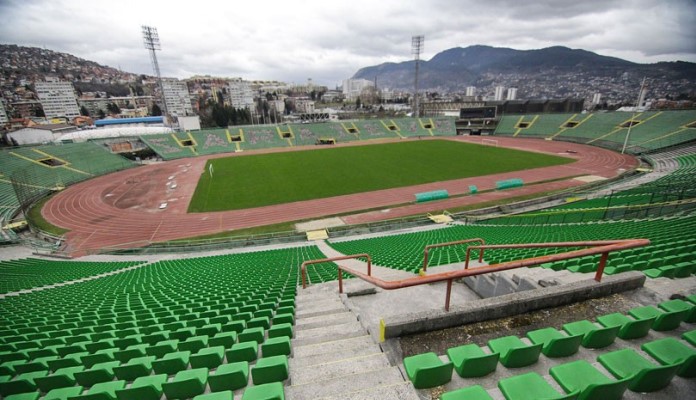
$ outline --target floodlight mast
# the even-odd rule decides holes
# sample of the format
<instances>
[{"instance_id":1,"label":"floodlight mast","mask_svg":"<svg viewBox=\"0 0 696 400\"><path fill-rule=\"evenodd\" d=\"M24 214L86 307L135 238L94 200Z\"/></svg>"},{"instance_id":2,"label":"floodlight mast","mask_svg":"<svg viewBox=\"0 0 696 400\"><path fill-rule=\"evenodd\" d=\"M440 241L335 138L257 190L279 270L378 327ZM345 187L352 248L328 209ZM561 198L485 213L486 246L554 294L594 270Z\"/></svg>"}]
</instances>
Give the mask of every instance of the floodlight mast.
<instances>
[{"instance_id":1,"label":"floodlight mast","mask_svg":"<svg viewBox=\"0 0 696 400\"><path fill-rule=\"evenodd\" d=\"M424 35L419 35L417 36L412 36L412 54L414 54L415 66L414 91L414 110L413 114L417 119L419 116L419 100L418 91L419 65L420 55L422 51L424 44Z\"/></svg>"},{"instance_id":2,"label":"floodlight mast","mask_svg":"<svg viewBox=\"0 0 696 400\"><path fill-rule=\"evenodd\" d=\"M165 119L165 124L168 116L168 112L160 70L156 55L156 50L161 50L161 46L157 30L155 27L147 26L143 25L142 27L143 41L145 48L150 51L152 65L157 78L159 88L161 93L164 117Z\"/></svg>"},{"instance_id":3,"label":"floodlight mast","mask_svg":"<svg viewBox=\"0 0 696 400\"><path fill-rule=\"evenodd\" d=\"M636 107L634 108L627 132L625 137L621 152L621 154L624 154L628 144L630 135L631 133L631 129L634 123L635 115L642 103L645 97L645 94L647 90L646 77L644 77L642 81L638 96L637 102L636 103Z\"/></svg>"}]
</instances>

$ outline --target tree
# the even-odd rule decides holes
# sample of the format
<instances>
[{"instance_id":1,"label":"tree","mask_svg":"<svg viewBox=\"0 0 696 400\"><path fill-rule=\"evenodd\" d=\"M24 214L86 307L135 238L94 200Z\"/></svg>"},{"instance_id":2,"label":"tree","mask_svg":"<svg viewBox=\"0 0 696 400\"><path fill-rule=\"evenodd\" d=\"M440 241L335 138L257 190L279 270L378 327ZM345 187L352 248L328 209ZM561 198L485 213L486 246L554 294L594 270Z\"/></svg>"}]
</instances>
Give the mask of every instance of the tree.
<instances>
[{"instance_id":1,"label":"tree","mask_svg":"<svg viewBox=\"0 0 696 400\"><path fill-rule=\"evenodd\" d=\"M45 117L45 114L43 109L39 107L38 107L34 109L34 113L36 117L41 117L39 118Z\"/></svg>"},{"instance_id":2,"label":"tree","mask_svg":"<svg viewBox=\"0 0 696 400\"><path fill-rule=\"evenodd\" d=\"M99 109L98 112L98 117L99 119L103 119L107 116L106 115L103 109Z\"/></svg>"},{"instance_id":3,"label":"tree","mask_svg":"<svg viewBox=\"0 0 696 400\"><path fill-rule=\"evenodd\" d=\"M152 108L151 109L151 113L149 113L153 116L160 116L162 115L162 111L160 107L156 104L153 104Z\"/></svg>"},{"instance_id":4,"label":"tree","mask_svg":"<svg viewBox=\"0 0 696 400\"><path fill-rule=\"evenodd\" d=\"M107 104L107 111L111 113L112 114L120 114L121 110L120 109L116 103L115 103L112 102Z\"/></svg>"},{"instance_id":5,"label":"tree","mask_svg":"<svg viewBox=\"0 0 696 400\"><path fill-rule=\"evenodd\" d=\"M86 107L83 104L80 109L80 114L83 116L90 116L90 114Z\"/></svg>"},{"instance_id":6,"label":"tree","mask_svg":"<svg viewBox=\"0 0 696 400\"><path fill-rule=\"evenodd\" d=\"M356 110L361 108L361 102L360 97L357 97L355 104Z\"/></svg>"}]
</instances>

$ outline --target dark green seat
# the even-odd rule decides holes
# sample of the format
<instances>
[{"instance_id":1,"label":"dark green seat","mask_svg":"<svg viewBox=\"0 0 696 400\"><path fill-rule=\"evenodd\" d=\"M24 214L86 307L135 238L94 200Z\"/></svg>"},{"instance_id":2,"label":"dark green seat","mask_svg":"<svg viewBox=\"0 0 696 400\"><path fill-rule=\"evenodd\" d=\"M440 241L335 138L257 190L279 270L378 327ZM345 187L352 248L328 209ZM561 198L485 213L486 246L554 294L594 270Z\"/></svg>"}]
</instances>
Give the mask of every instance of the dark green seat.
<instances>
[{"instance_id":1,"label":"dark green seat","mask_svg":"<svg viewBox=\"0 0 696 400\"><path fill-rule=\"evenodd\" d=\"M73 397L81 394L83 390L83 386L73 386L69 387L54 389L47 393L43 400L66 400L70 397Z\"/></svg>"},{"instance_id":2,"label":"dark green seat","mask_svg":"<svg viewBox=\"0 0 696 400\"><path fill-rule=\"evenodd\" d=\"M244 392L242 396L242 400L285 400L283 384L279 382L274 382L272 383L264 384L247 388Z\"/></svg>"},{"instance_id":3,"label":"dark green seat","mask_svg":"<svg viewBox=\"0 0 696 400\"><path fill-rule=\"evenodd\" d=\"M568 363L555 366L550 369L550 374L567 393L580 392L578 399L599 400L617 400L622 398L630 382L630 377L619 380L615 380L611 379L598 370L585 360L579 360Z\"/></svg>"},{"instance_id":4,"label":"dark green seat","mask_svg":"<svg viewBox=\"0 0 696 400\"><path fill-rule=\"evenodd\" d=\"M250 328L248 327L242 331L238 336L239 342L245 342L254 341L259 344L263 343L265 335L265 330L261 327L254 327Z\"/></svg>"},{"instance_id":5,"label":"dark green seat","mask_svg":"<svg viewBox=\"0 0 696 400\"><path fill-rule=\"evenodd\" d=\"M142 376L135 379L130 387L126 389L121 389L116 391L116 395L119 400L131 400L135 399L142 400L159 400L162 396L162 384L167 381L168 378L166 374L160 374L158 375Z\"/></svg>"},{"instance_id":6,"label":"dark green seat","mask_svg":"<svg viewBox=\"0 0 696 400\"><path fill-rule=\"evenodd\" d=\"M233 400L234 396L232 391L221 391L223 392L219 392L213 393L200 395L196 396L193 400Z\"/></svg>"},{"instance_id":7,"label":"dark green seat","mask_svg":"<svg viewBox=\"0 0 696 400\"><path fill-rule=\"evenodd\" d=\"M682 334L682 338L692 345L692 346L696 346L696 330L691 330L693 331L689 331Z\"/></svg>"},{"instance_id":8,"label":"dark green seat","mask_svg":"<svg viewBox=\"0 0 696 400\"><path fill-rule=\"evenodd\" d=\"M172 381L163 383L162 386L163 391L168 400L173 399L186 399L196 396L205 392L206 383L208 379L208 368L197 368L195 369L185 370L177 373Z\"/></svg>"},{"instance_id":9,"label":"dark green seat","mask_svg":"<svg viewBox=\"0 0 696 400\"><path fill-rule=\"evenodd\" d=\"M542 399L549 400L557 400L576 399L579 393L575 392L568 394L560 393L549 384L543 377L536 373L532 372L524 374L518 375L503 379L498 382L498 386L501 391L507 400L538 400Z\"/></svg>"},{"instance_id":10,"label":"dark green seat","mask_svg":"<svg viewBox=\"0 0 696 400\"><path fill-rule=\"evenodd\" d=\"M452 371L454 366L452 362L442 362L433 351L404 358L403 363L405 369L408 376L415 388L420 389L435 387L448 383L451 379Z\"/></svg>"},{"instance_id":11,"label":"dark green seat","mask_svg":"<svg viewBox=\"0 0 696 400\"><path fill-rule=\"evenodd\" d=\"M223 346L226 350L231 348L237 340L237 334L234 332L221 332L209 339L209 346Z\"/></svg>"},{"instance_id":12,"label":"dark green seat","mask_svg":"<svg viewBox=\"0 0 696 400\"><path fill-rule=\"evenodd\" d=\"M98 383L110 381L114 379L114 367L120 366L118 361L109 361L109 362L97 364L90 368L80 372L75 373L75 378L78 384L84 386L92 386Z\"/></svg>"},{"instance_id":13,"label":"dark green seat","mask_svg":"<svg viewBox=\"0 0 696 400\"><path fill-rule=\"evenodd\" d=\"M152 368L156 374L165 374L172 375L186 369L189 363L190 353L191 352L186 351L182 352L178 352L170 353L159 359L152 362Z\"/></svg>"},{"instance_id":14,"label":"dark green seat","mask_svg":"<svg viewBox=\"0 0 696 400\"><path fill-rule=\"evenodd\" d=\"M48 376L48 371L34 371L18 375L15 379L3 382L0 382L0 395L4 397L11 395L37 391L37 379Z\"/></svg>"},{"instance_id":15,"label":"dark green seat","mask_svg":"<svg viewBox=\"0 0 696 400\"><path fill-rule=\"evenodd\" d=\"M109 348L107 349L102 349L98 350L93 354L86 355L80 358L81 363L87 368L90 368L96 364L105 362L114 361L115 359L114 353L118 350L114 348Z\"/></svg>"},{"instance_id":16,"label":"dark green seat","mask_svg":"<svg viewBox=\"0 0 696 400\"><path fill-rule=\"evenodd\" d=\"M623 349L599 355L598 361L609 371L616 377L620 379L631 378L628 388L635 392L651 392L659 390L668 385L681 366L681 363L663 366L659 366L652 363L631 349Z\"/></svg>"},{"instance_id":17,"label":"dark green seat","mask_svg":"<svg viewBox=\"0 0 696 400\"><path fill-rule=\"evenodd\" d=\"M208 343L208 336L193 336L178 344L178 351L189 351L193 354L206 347Z\"/></svg>"},{"instance_id":18,"label":"dark green seat","mask_svg":"<svg viewBox=\"0 0 696 400\"><path fill-rule=\"evenodd\" d=\"M593 323L587 320L582 320L562 325L564 330L570 335L583 334L582 346L586 348L603 348L613 344L620 329L620 326L608 327L599 327Z\"/></svg>"},{"instance_id":19,"label":"dark green seat","mask_svg":"<svg viewBox=\"0 0 696 400\"><path fill-rule=\"evenodd\" d=\"M663 365L670 365L683 363L676 375L683 377L688 378L696 377L696 349L687 345L680 341L673 338L665 338L645 343L640 347L647 353L658 361Z\"/></svg>"},{"instance_id":20,"label":"dark green seat","mask_svg":"<svg viewBox=\"0 0 696 400\"><path fill-rule=\"evenodd\" d=\"M625 340L629 340L643 337L647 335L651 328L655 318L639 319L634 319L620 313L613 313L597 317L597 321L604 327L619 327L618 337Z\"/></svg>"},{"instance_id":21,"label":"dark green seat","mask_svg":"<svg viewBox=\"0 0 696 400\"><path fill-rule=\"evenodd\" d=\"M443 393L440 400L494 400L481 385L474 385L468 387L456 390Z\"/></svg>"},{"instance_id":22,"label":"dark green seat","mask_svg":"<svg viewBox=\"0 0 696 400\"><path fill-rule=\"evenodd\" d=\"M580 334L570 336L562 333L556 329L551 327L526 332L526 335L533 344L543 344L542 353L549 357L566 357L575 354L578 350L583 339L584 335Z\"/></svg>"},{"instance_id":23,"label":"dark green seat","mask_svg":"<svg viewBox=\"0 0 696 400\"><path fill-rule=\"evenodd\" d=\"M126 386L126 382L122 380L116 381L104 382L96 384L85 394L74 396L68 397L68 400L112 400L116 399L116 391L122 389Z\"/></svg>"},{"instance_id":24,"label":"dark green seat","mask_svg":"<svg viewBox=\"0 0 696 400\"><path fill-rule=\"evenodd\" d=\"M642 306L644 307L639 307L629 310L630 315L637 319L642 319L655 318L655 319L651 328L657 331L666 331L676 329L687 316L687 311L685 310L669 312L664 312L652 306Z\"/></svg>"},{"instance_id":25,"label":"dark green seat","mask_svg":"<svg viewBox=\"0 0 696 400\"><path fill-rule=\"evenodd\" d=\"M268 331L268 338L275 338L284 336L292 338L293 336L293 328L292 324L288 323L282 323L278 324L274 324Z\"/></svg>"},{"instance_id":26,"label":"dark green seat","mask_svg":"<svg viewBox=\"0 0 696 400\"><path fill-rule=\"evenodd\" d=\"M29 392L31 393L26 393L16 394L5 397L4 396L4 400L38 400L40 396L40 392Z\"/></svg>"},{"instance_id":27,"label":"dark green seat","mask_svg":"<svg viewBox=\"0 0 696 400\"><path fill-rule=\"evenodd\" d=\"M501 353L486 353L477 345L472 343L447 349L447 354L450 360L453 364L457 374L464 378L473 377L482 377L496 370L497 364Z\"/></svg>"},{"instance_id":28,"label":"dark green seat","mask_svg":"<svg viewBox=\"0 0 696 400\"><path fill-rule=\"evenodd\" d=\"M130 345L127 349L114 352L114 357L122 363L127 363L130 359L135 358L142 357L146 356L146 349L150 347L149 345L145 344L137 344L135 345Z\"/></svg>"},{"instance_id":29,"label":"dark green seat","mask_svg":"<svg viewBox=\"0 0 696 400\"><path fill-rule=\"evenodd\" d=\"M506 368L518 368L527 366L537 362L543 346L541 343L529 345L525 343L517 336L508 336L494 339L488 341L488 346L492 352L500 353L500 361Z\"/></svg>"},{"instance_id":30,"label":"dark green seat","mask_svg":"<svg viewBox=\"0 0 696 400\"><path fill-rule=\"evenodd\" d=\"M149 356L154 356L158 358L161 358L168 353L177 352L179 340L166 340L157 343L156 345L146 348L146 354Z\"/></svg>"},{"instance_id":31,"label":"dark green seat","mask_svg":"<svg viewBox=\"0 0 696 400\"><path fill-rule=\"evenodd\" d=\"M250 328L261 327L265 330L269 329L271 325L270 324L270 318L268 317L256 317L247 321L247 328Z\"/></svg>"},{"instance_id":32,"label":"dark green seat","mask_svg":"<svg viewBox=\"0 0 696 400\"><path fill-rule=\"evenodd\" d=\"M190 359L190 363L192 368L200 368L205 367L210 369L218 367L222 363L224 355L225 348L222 346L216 346L214 347L210 347L204 348L200 350L195 354L191 355Z\"/></svg>"},{"instance_id":33,"label":"dark green seat","mask_svg":"<svg viewBox=\"0 0 696 400\"><path fill-rule=\"evenodd\" d=\"M211 391L215 392L226 391L233 391L244 387L248 384L249 367L249 363L245 361L224 364L217 368L214 373L208 377L208 381Z\"/></svg>"},{"instance_id":34,"label":"dark green seat","mask_svg":"<svg viewBox=\"0 0 696 400\"><path fill-rule=\"evenodd\" d=\"M74 367L62 368L53 373L52 375L36 378L35 381L39 389L43 392L48 392L54 389L72 386L74 386L76 382L74 375L75 373L83 371L85 367L79 366Z\"/></svg>"},{"instance_id":35,"label":"dark green seat","mask_svg":"<svg viewBox=\"0 0 696 400\"><path fill-rule=\"evenodd\" d=\"M115 367L114 372L117 378L121 380L132 381L140 377L150 375L152 371L152 362L156 360L156 356L146 356L131 359L126 364Z\"/></svg>"},{"instance_id":36,"label":"dark green seat","mask_svg":"<svg viewBox=\"0 0 696 400\"><path fill-rule=\"evenodd\" d=\"M267 340L262 344L261 349L262 357L267 357L280 355L291 356L291 342L289 337L285 336L280 336L282 337L271 338Z\"/></svg>"},{"instance_id":37,"label":"dark green seat","mask_svg":"<svg viewBox=\"0 0 696 400\"><path fill-rule=\"evenodd\" d=\"M692 323L696 322L696 305L679 299L675 299L660 303L658 306L659 308L668 312L686 311L686 315L684 321L688 323Z\"/></svg>"},{"instance_id":38,"label":"dark green seat","mask_svg":"<svg viewBox=\"0 0 696 400\"><path fill-rule=\"evenodd\" d=\"M258 360L251 370L252 380L254 385L258 385L268 383L280 381L285 381L289 376L289 369L287 356L283 355L279 355L279 356L265 357Z\"/></svg>"},{"instance_id":39,"label":"dark green seat","mask_svg":"<svg viewBox=\"0 0 696 400\"><path fill-rule=\"evenodd\" d=\"M254 341L248 342L242 342L234 344L231 349L226 352L226 358L228 362L246 361L250 362L256 360L258 355L258 343Z\"/></svg>"},{"instance_id":40,"label":"dark green seat","mask_svg":"<svg viewBox=\"0 0 696 400\"><path fill-rule=\"evenodd\" d=\"M294 315L290 313L285 313L287 314L276 314L272 319L272 323L274 324L289 323L293 325L294 325L295 319L294 320Z\"/></svg>"}]
</instances>

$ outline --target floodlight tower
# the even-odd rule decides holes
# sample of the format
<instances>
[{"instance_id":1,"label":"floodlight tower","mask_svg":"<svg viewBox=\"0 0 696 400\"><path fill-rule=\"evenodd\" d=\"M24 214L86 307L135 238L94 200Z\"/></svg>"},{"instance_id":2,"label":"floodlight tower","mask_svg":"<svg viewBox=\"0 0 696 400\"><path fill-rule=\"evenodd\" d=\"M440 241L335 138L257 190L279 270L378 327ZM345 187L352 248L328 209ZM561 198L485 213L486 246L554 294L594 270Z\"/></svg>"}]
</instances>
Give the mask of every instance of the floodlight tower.
<instances>
[{"instance_id":1,"label":"floodlight tower","mask_svg":"<svg viewBox=\"0 0 696 400\"><path fill-rule=\"evenodd\" d=\"M418 85L419 65L420 55L423 49L424 43L424 38L423 34L418 36L412 36L412 54L414 54L415 66L414 93L414 111L413 115L417 118L419 117L419 106Z\"/></svg>"},{"instance_id":2,"label":"floodlight tower","mask_svg":"<svg viewBox=\"0 0 696 400\"><path fill-rule=\"evenodd\" d=\"M156 55L156 50L161 50L161 46L157 30L155 27L147 26L143 25L142 27L143 41L145 48L150 51L151 60L154 71L157 77L158 85L161 93L162 99L163 110L165 121L168 115L168 112L161 75Z\"/></svg>"}]
</instances>

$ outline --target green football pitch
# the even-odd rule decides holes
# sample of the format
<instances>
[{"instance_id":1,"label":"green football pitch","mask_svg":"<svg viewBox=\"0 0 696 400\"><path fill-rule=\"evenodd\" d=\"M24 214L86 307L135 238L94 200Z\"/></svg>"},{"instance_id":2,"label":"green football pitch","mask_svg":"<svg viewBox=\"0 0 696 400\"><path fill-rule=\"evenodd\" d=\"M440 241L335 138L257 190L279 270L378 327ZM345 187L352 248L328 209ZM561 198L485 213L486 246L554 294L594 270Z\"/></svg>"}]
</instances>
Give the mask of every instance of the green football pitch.
<instances>
[{"instance_id":1,"label":"green football pitch","mask_svg":"<svg viewBox=\"0 0 696 400\"><path fill-rule=\"evenodd\" d=\"M209 160L200 178L189 208L189 212L204 212L242 209L399 187L564 164L575 161L567 158L496 147L441 140L430 140L336 148L231 157Z\"/></svg>"}]
</instances>

